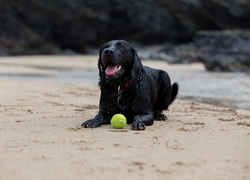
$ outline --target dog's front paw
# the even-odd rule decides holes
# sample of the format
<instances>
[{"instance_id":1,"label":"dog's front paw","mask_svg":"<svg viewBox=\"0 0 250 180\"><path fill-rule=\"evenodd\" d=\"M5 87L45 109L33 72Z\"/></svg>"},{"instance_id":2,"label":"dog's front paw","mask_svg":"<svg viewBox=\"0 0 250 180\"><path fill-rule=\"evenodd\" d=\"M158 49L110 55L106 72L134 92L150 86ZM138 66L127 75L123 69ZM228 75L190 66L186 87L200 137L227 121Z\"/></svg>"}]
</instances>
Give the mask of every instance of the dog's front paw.
<instances>
[{"instance_id":1,"label":"dog's front paw","mask_svg":"<svg viewBox=\"0 0 250 180\"><path fill-rule=\"evenodd\" d=\"M136 120L135 119L131 125L132 130L143 130L147 127L146 126L142 121L143 120L137 119Z\"/></svg>"},{"instance_id":2,"label":"dog's front paw","mask_svg":"<svg viewBox=\"0 0 250 180\"><path fill-rule=\"evenodd\" d=\"M94 128L102 125L100 123L98 120L94 119L90 119L90 120L84 122L81 126L85 128Z\"/></svg>"}]
</instances>

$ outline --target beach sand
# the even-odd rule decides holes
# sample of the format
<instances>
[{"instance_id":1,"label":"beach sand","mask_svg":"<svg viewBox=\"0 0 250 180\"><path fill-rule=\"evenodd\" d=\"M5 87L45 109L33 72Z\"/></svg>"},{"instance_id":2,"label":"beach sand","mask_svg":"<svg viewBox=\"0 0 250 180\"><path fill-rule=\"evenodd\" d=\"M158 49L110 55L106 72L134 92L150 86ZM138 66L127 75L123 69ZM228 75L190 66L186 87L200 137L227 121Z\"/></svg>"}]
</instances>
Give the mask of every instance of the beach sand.
<instances>
[{"instance_id":1,"label":"beach sand","mask_svg":"<svg viewBox=\"0 0 250 180\"><path fill-rule=\"evenodd\" d=\"M165 113L168 117L168 121L155 121L154 126L149 126L143 131L132 131L129 124L123 129L115 129L110 125L106 125L96 128L82 128L81 123L95 116L98 110L100 92L98 86L92 84L18 79L0 79L0 180L13 180L28 179L45 180L84 179L169 179L236 180L250 180L250 111L246 110L215 106L196 102L177 99ZM96 57L89 56L71 57L58 57L37 56L33 57L9 57L0 59L0 74L17 74L25 76L28 74L39 75L55 74L63 70L78 67L96 70ZM146 61L146 64L158 67L167 65L163 62ZM187 67L184 65L173 66L177 71ZM200 67L194 65L193 68Z\"/></svg>"}]
</instances>

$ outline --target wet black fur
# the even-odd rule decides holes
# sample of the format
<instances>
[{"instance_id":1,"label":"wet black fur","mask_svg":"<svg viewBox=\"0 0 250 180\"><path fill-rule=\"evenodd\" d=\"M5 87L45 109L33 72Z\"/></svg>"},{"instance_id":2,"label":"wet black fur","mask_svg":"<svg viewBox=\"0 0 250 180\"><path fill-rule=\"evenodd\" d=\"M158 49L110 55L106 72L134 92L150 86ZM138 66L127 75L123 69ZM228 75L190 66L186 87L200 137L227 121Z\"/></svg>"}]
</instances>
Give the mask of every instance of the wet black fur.
<instances>
[{"instance_id":1,"label":"wet black fur","mask_svg":"<svg viewBox=\"0 0 250 180\"><path fill-rule=\"evenodd\" d=\"M152 125L155 120L166 120L167 118L162 112L163 110L167 110L169 106L174 100L178 92L178 86L175 82L171 87L171 82L168 74L164 71L155 69L145 66L143 66L134 48L125 41L121 40L117 40L115 41L111 41L105 44L100 50L98 64L100 80L99 81L99 85L101 90L101 94L98 114L94 118L87 121L82 124L83 127L97 127L103 124L108 124L113 115L119 113L123 114L127 118L127 122L131 124L132 129L137 130L141 130L145 129L145 126ZM121 64L124 70L124 74L118 77L112 75L108 77L105 73L105 69L110 62L112 65ZM136 76L136 78L133 84L129 87L123 90L119 105L117 102L118 95L117 86L129 81ZM110 49L115 53L108 56L104 54L105 49Z\"/></svg>"}]
</instances>

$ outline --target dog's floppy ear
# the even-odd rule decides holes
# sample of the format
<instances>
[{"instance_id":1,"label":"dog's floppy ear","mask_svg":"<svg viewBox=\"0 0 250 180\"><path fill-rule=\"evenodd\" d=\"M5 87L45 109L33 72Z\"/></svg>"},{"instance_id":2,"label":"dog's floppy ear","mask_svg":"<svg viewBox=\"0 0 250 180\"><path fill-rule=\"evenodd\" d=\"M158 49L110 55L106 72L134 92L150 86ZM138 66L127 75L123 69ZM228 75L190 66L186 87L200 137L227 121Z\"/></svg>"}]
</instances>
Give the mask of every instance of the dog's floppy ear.
<instances>
[{"instance_id":1,"label":"dog's floppy ear","mask_svg":"<svg viewBox=\"0 0 250 180\"><path fill-rule=\"evenodd\" d=\"M140 72L142 68L142 64L140 59L139 58L135 49L133 47L132 51L134 60L133 58L133 64L131 72L131 76L134 77Z\"/></svg>"},{"instance_id":2,"label":"dog's floppy ear","mask_svg":"<svg viewBox=\"0 0 250 180\"><path fill-rule=\"evenodd\" d=\"M99 52L98 66L99 72L99 77L103 76L104 74L105 76L105 72L104 67L101 60L102 48L101 48Z\"/></svg>"}]
</instances>

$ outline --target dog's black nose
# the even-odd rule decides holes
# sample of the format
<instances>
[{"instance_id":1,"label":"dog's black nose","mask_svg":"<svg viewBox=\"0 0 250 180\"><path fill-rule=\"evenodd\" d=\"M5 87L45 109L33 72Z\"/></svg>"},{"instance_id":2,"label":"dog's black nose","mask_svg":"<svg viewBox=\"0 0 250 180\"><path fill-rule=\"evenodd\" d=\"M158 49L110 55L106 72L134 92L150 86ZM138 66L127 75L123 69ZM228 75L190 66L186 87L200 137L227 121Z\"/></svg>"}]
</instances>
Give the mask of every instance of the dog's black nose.
<instances>
[{"instance_id":1,"label":"dog's black nose","mask_svg":"<svg viewBox=\"0 0 250 180\"><path fill-rule=\"evenodd\" d=\"M108 48L104 50L104 54L109 55L113 55L114 53L114 51L112 49Z\"/></svg>"}]
</instances>

